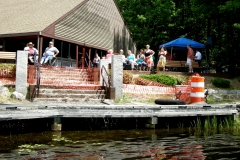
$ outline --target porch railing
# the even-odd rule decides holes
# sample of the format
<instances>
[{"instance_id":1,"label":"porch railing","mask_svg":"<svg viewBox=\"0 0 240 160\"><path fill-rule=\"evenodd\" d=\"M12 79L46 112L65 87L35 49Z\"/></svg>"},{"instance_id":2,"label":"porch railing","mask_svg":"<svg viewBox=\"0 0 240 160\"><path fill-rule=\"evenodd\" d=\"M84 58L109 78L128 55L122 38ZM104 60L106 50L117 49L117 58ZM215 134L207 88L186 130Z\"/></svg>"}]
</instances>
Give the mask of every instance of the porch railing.
<instances>
[{"instance_id":1,"label":"porch railing","mask_svg":"<svg viewBox=\"0 0 240 160\"><path fill-rule=\"evenodd\" d=\"M39 96L40 86L40 81L41 77L40 76L40 64L36 64L37 68L36 66L36 73L37 71L36 76L36 85L33 86L32 93L30 95L30 101L33 101L34 98Z\"/></svg>"},{"instance_id":2,"label":"porch railing","mask_svg":"<svg viewBox=\"0 0 240 160\"><path fill-rule=\"evenodd\" d=\"M109 93L111 85L111 79L109 74L108 73L107 68L106 70L105 66L102 66L101 70L100 74L101 72L102 80L102 86L104 87L107 98L109 95Z\"/></svg>"}]
</instances>

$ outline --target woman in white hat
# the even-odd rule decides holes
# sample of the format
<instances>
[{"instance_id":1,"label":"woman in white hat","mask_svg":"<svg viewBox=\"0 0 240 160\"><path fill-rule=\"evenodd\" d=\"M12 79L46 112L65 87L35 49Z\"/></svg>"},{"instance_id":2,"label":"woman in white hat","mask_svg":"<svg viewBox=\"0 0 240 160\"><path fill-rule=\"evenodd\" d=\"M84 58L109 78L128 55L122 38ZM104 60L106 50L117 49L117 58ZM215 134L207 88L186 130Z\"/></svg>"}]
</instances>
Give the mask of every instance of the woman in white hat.
<instances>
[{"instance_id":1,"label":"woman in white hat","mask_svg":"<svg viewBox=\"0 0 240 160\"><path fill-rule=\"evenodd\" d=\"M35 47L34 49L34 44L31 42L30 41L27 45L27 47L23 48L25 49L23 50L28 52L28 58L29 62L33 64L35 62L37 62L38 58L38 51ZM35 59L34 57L35 55Z\"/></svg>"}]
</instances>

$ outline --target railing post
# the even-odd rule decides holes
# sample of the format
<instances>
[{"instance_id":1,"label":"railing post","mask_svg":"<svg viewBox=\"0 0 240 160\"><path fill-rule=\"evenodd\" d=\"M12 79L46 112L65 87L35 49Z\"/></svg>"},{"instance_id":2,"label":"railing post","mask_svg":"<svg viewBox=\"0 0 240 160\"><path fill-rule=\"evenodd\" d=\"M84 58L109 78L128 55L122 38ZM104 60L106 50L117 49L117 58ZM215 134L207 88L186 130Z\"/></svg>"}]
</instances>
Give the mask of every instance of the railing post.
<instances>
[{"instance_id":1,"label":"railing post","mask_svg":"<svg viewBox=\"0 0 240 160\"><path fill-rule=\"evenodd\" d=\"M16 92L18 92L24 95L26 95L27 91L27 65L28 53L24 51L17 51L17 55L16 72Z\"/></svg>"},{"instance_id":2,"label":"railing post","mask_svg":"<svg viewBox=\"0 0 240 160\"><path fill-rule=\"evenodd\" d=\"M107 70L108 72L108 61L105 59L100 59L99 69L100 73L100 83L102 86L103 82L103 77L101 75L101 70L103 65Z\"/></svg>"},{"instance_id":3,"label":"railing post","mask_svg":"<svg viewBox=\"0 0 240 160\"><path fill-rule=\"evenodd\" d=\"M122 55L114 55L112 56L111 69L111 79L112 87L116 88L115 89L115 99L120 98L122 95L123 78L123 70Z\"/></svg>"}]
</instances>

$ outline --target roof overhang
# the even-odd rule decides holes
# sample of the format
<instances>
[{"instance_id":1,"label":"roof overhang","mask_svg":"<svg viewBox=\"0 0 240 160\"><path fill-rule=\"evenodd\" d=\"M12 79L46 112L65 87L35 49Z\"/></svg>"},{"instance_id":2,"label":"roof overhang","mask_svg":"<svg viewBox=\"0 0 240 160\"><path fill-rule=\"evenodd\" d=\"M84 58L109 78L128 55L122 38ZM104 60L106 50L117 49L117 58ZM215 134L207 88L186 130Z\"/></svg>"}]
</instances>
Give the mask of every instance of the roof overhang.
<instances>
[{"instance_id":1,"label":"roof overhang","mask_svg":"<svg viewBox=\"0 0 240 160\"><path fill-rule=\"evenodd\" d=\"M28 36L34 36L41 35L41 32L28 32L26 33L21 33L7 34L2 34L1 33L0 38L15 37Z\"/></svg>"},{"instance_id":2,"label":"roof overhang","mask_svg":"<svg viewBox=\"0 0 240 160\"><path fill-rule=\"evenodd\" d=\"M88 47L89 48L93 48L107 51L108 49L109 48L104 48L97 46L92 45L82 42L72 40L60 37L58 37L54 35L43 32L41 32L41 34L43 37L47 37L52 38L54 39L63 41L75 44L82 46Z\"/></svg>"}]
</instances>

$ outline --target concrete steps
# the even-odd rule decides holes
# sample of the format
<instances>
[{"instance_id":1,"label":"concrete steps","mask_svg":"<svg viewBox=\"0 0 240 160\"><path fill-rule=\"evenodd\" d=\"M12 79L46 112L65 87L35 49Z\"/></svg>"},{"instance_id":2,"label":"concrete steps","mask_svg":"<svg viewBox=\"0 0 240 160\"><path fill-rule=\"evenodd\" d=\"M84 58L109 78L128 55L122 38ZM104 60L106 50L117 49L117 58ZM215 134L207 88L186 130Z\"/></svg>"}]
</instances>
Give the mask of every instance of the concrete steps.
<instances>
[{"instance_id":1,"label":"concrete steps","mask_svg":"<svg viewBox=\"0 0 240 160\"><path fill-rule=\"evenodd\" d=\"M103 90L80 90L64 89L58 89L46 88L46 85L45 88L41 89L40 88L40 93L38 94L67 94L65 95L70 94L104 94L105 91Z\"/></svg>"},{"instance_id":2,"label":"concrete steps","mask_svg":"<svg viewBox=\"0 0 240 160\"><path fill-rule=\"evenodd\" d=\"M105 92L100 85L99 78L99 70L89 69L64 68L52 67L40 67L40 90L37 98L33 98L33 102L38 103L76 103L83 104L87 103L94 104L98 104L102 102L105 98Z\"/></svg>"},{"instance_id":3,"label":"concrete steps","mask_svg":"<svg viewBox=\"0 0 240 160\"><path fill-rule=\"evenodd\" d=\"M73 104L90 104L88 105L95 104L102 104L103 99L97 99L83 98L85 99L79 98L34 98L33 102L35 103L46 104L52 103L53 104L62 104L66 103Z\"/></svg>"},{"instance_id":4,"label":"concrete steps","mask_svg":"<svg viewBox=\"0 0 240 160\"><path fill-rule=\"evenodd\" d=\"M50 88L40 88L39 95L38 97L33 99L33 102L38 103L77 103L82 104L86 103L95 104L100 104L105 98L105 91L103 90L84 90L68 89Z\"/></svg>"}]
</instances>

